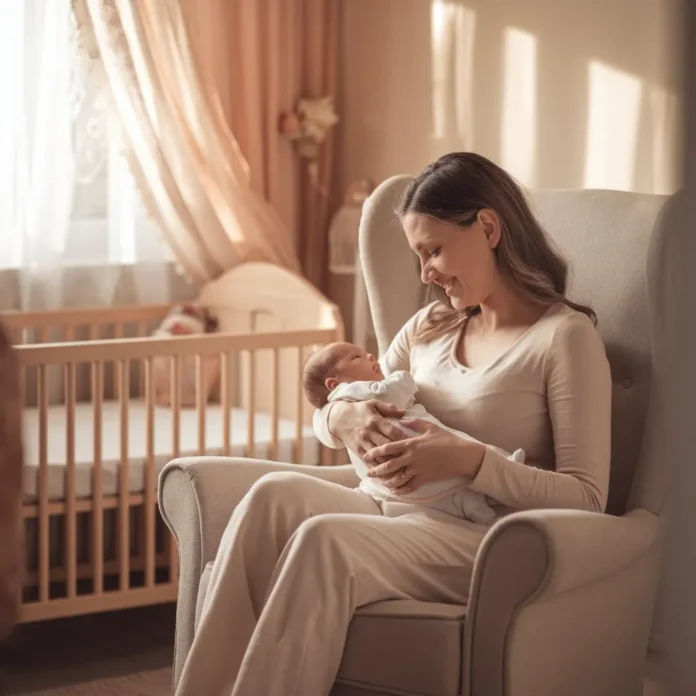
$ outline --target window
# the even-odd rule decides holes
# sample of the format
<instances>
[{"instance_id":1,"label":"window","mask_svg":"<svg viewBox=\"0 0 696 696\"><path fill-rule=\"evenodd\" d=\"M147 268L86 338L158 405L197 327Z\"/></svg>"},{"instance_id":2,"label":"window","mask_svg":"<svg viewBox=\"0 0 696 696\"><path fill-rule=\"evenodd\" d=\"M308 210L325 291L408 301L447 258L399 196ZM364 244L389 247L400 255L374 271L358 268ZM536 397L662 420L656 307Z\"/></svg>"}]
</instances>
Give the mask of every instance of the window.
<instances>
[{"instance_id":1,"label":"window","mask_svg":"<svg viewBox=\"0 0 696 696\"><path fill-rule=\"evenodd\" d=\"M149 219L121 151L117 130L109 118L108 103L91 78L89 61L81 55L68 1L24 0L0 3L0 90L4 97L0 118L0 214L0 269L60 266L119 265L166 260L170 258L154 222Z\"/></svg>"}]
</instances>

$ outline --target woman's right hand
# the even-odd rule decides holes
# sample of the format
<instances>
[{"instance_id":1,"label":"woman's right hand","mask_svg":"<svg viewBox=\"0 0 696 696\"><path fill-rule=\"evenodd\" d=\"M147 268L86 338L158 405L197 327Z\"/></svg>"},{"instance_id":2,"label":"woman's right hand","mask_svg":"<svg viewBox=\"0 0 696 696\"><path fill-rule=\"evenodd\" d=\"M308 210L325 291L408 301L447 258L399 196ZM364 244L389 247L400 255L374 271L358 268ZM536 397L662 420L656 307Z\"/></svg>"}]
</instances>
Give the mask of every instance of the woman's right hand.
<instances>
[{"instance_id":1,"label":"woman's right hand","mask_svg":"<svg viewBox=\"0 0 696 696\"><path fill-rule=\"evenodd\" d=\"M409 437L402 429L386 420L386 418L400 418L405 415L405 411L394 406L377 400L369 400L361 402L352 402L340 401L336 402L329 413L328 426L331 433L345 444L350 449L357 452L362 458L368 450L380 445L405 439Z\"/></svg>"}]
</instances>

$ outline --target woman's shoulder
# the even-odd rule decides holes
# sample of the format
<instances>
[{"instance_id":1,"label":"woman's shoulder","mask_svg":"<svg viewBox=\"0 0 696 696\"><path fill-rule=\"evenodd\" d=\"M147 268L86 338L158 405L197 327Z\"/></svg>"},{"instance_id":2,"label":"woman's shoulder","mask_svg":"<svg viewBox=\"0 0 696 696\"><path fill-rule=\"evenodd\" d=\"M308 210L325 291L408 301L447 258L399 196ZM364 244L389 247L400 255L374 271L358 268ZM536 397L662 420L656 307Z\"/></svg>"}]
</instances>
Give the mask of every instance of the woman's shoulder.
<instances>
[{"instance_id":1,"label":"woman's shoulder","mask_svg":"<svg viewBox=\"0 0 696 696\"><path fill-rule=\"evenodd\" d=\"M563 303L558 303L553 305L549 308L544 316L544 320L547 326L547 329L553 338L561 338L568 335L575 336L586 335L599 339L599 334L593 320L588 314Z\"/></svg>"},{"instance_id":2,"label":"woman's shoulder","mask_svg":"<svg viewBox=\"0 0 696 696\"><path fill-rule=\"evenodd\" d=\"M546 363L555 364L579 360L606 363L606 350L602 339L592 318L585 313L567 305L560 303L551 307L544 317L546 327L547 349Z\"/></svg>"}]
</instances>

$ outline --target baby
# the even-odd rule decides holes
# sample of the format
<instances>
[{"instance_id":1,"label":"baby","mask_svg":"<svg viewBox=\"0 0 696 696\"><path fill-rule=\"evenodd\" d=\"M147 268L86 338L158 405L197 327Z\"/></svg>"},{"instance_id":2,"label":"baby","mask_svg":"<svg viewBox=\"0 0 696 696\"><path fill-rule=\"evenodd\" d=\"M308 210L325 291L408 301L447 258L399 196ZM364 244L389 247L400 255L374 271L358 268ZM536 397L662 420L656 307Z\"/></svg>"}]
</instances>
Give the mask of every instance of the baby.
<instances>
[{"instance_id":1,"label":"baby","mask_svg":"<svg viewBox=\"0 0 696 696\"><path fill-rule=\"evenodd\" d=\"M385 377L378 361L364 350L350 343L332 343L314 352L305 363L303 377L303 388L310 403L318 409L336 400L357 401L377 399L405 410L406 418L416 418L430 422L463 438L470 438L465 434L447 427L427 412L423 406L415 402L417 387L411 373L404 371L397 371ZM460 477L425 484L404 496L392 491L378 479L367 477L368 466L357 453L349 449L350 459L361 481L360 487L374 497L420 504L468 519L480 524L490 524L496 517L495 512L487 502L484 495L467 488L468 479ZM515 461L524 462L523 450L518 450L512 455L505 454ZM409 435L418 436L416 432L402 425L395 419L388 419L397 425Z\"/></svg>"}]
</instances>

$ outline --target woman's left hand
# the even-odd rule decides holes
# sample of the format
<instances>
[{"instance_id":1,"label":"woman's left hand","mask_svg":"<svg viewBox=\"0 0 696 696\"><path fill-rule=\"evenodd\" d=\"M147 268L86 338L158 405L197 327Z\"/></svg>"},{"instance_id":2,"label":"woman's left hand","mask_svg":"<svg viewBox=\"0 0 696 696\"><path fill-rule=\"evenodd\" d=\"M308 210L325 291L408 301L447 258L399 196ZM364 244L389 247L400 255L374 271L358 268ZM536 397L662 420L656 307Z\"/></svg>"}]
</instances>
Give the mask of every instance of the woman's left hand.
<instances>
[{"instance_id":1,"label":"woman's left hand","mask_svg":"<svg viewBox=\"0 0 696 696\"><path fill-rule=\"evenodd\" d=\"M365 461L370 465L385 458L389 460L371 467L368 476L379 479L389 488L399 495L407 494L425 484L459 476L474 478L478 471L485 455L485 446L477 441L463 438L424 420L416 419L403 419L399 423L410 429L417 431L420 435L396 442L392 442L373 448L366 453Z\"/></svg>"}]
</instances>

